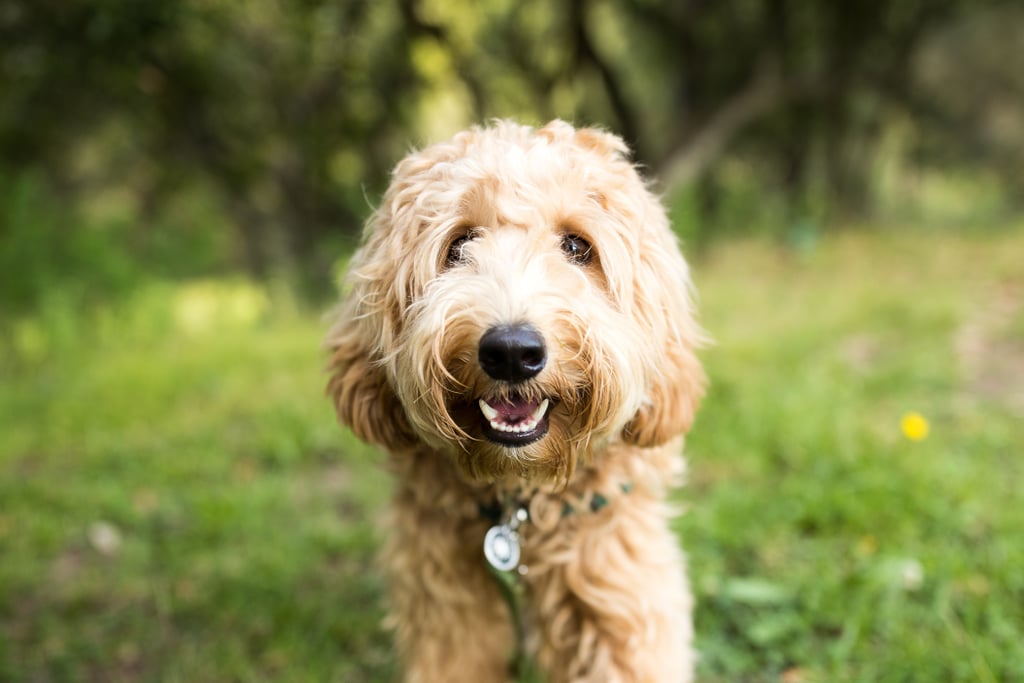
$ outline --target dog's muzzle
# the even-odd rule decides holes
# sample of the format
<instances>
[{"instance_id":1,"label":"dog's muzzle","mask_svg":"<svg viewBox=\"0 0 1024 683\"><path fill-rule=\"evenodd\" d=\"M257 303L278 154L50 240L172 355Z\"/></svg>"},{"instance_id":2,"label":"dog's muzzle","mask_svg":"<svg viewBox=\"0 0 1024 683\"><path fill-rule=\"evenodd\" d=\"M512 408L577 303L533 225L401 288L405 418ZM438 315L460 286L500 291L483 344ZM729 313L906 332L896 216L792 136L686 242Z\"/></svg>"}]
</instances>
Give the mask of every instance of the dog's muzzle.
<instances>
[{"instance_id":1,"label":"dog's muzzle","mask_svg":"<svg viewBox=\"0 0 1024 683\"><path fill-rule=\"evenodd\" d=\"M523 383L537 376L545 367L547 356L543 338L532 326L525 324L494 326L479 339L478 362L481 368L492 379L514 385ZM498 398L481 398L478 403L483 419L483 434L490 440L506 446L523 446L544 437L548 430L548 413L552 403L546 398L535 400L513 391Z\"/></svg>"}]
</instances>

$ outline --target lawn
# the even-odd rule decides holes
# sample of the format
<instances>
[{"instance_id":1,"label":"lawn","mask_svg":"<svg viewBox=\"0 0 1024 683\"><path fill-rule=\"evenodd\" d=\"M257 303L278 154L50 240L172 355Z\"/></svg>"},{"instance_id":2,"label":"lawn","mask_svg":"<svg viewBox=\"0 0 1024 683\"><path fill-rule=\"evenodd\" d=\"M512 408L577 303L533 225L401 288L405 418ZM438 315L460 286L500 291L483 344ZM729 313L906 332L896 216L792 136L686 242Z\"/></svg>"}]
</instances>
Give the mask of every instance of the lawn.
<instances>
[{"instance_id":1,"label":"lawn","mask_svg":"<svg viewBox=\"0 0 1024 683\"><path fill-rule=\"evenodd\" d=\"M794 250L764 241L727 242L693 256L704 324L718 342L703 355L713 384L688 443L689 485L678 495L688 511L676 524L690 557L703 681L1024 681L1024 333L1024 230L1019 227L977 235L871 230L838 234ZM240 281L145 285L127 300L84 310L56 293L37 314L0 324L0 682L389 681L396 671L389 635L380 627L382 584L373 564L377 519L389 485L379 455L338 428L323 392L322 316L276 290ZM908 413L920 413L917 430L900 426Z\"/></svg>"}]
</instances>

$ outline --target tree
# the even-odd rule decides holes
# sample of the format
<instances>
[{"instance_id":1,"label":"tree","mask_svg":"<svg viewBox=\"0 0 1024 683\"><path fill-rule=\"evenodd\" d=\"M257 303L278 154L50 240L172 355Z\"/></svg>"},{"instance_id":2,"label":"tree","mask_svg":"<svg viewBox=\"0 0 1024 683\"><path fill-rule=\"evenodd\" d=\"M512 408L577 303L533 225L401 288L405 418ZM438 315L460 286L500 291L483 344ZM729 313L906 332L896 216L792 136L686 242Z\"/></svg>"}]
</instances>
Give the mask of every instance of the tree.
<instances>
[{"instance_id":1,"label":"tree","mask_svg":"<svg viewBox=\"0 0 1024 683\"><path fill-rule=\"evenodd\" d=\"M763 185L797 206L813 191L848 212L871 206L868 177L875 145L890 118L902 111L926 123L934 141L964 126L982 139L991 122L949 97L932 106L916 59L932 38L1006 5L998 0L910 0L898 3L875 0L522 0L515 2L460 0L303 0L299 2L197 0L0 0L0 172L12 175L33 167L70 203L89 203L101 188L118 187L135 199L135 244L145 245L153 232L194 229L173 220L172 206L197 193L214 197L220 222L230 226L240 261L260 276L279 269L321 281L338 249L322 245L351 242L392 165L412 143L493 117L515 117L539 124L555 116L608 127L625 136L640 162L662 179L668 190L697 183L711 212L722 184L721 159L743 158ZM1004 148L989 150L1008 168L1019 168L1019 159ZM971 64L987 52L982 39L971 44Z\"/></svg>"}]
</instances>

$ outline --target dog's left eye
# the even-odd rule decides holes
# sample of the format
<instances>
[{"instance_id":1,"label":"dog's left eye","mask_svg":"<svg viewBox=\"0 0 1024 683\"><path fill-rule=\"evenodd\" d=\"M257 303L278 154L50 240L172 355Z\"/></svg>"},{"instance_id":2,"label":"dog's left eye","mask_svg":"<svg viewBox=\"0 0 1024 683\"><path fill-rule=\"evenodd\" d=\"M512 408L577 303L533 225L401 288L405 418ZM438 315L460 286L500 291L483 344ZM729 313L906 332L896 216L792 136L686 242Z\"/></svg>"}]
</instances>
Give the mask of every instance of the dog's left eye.
<instances>
[{"instance_id":1,"label":"dog's left eye","mask_svg":"<svg viewBox=\"0 0 1024 683\"><path fill-rule=\"evenodd\" d=\"M446 257L445 265L451 267L459 264L465 261L464 246L473 239L473 234L467 233L454 239L449 245Z\"/></svg>"},{"instance_id":2,"label":"dog's left eye","mask_svg":"<svg viewBox=\"0 0 1024 683\"><path fill-rule=\"evenodd\" d=\"M587 265L592 259L592 246L588 241L578 235L570 234L562 237L561 248L570 261L578 265Z\"/></svg>"}]
</instances>

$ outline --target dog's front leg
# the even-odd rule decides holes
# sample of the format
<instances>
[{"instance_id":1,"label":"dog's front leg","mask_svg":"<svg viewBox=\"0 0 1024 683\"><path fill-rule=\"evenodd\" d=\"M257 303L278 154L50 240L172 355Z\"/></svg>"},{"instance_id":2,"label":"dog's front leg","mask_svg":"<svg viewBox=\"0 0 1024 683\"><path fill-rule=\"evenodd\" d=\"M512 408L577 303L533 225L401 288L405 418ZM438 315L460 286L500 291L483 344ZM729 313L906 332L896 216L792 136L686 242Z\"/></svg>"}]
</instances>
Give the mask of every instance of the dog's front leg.
<instances>
[{"instance_id":1,"label":"dog's front leg","mask_svg":"<svg viewBox=\"0 0 1024 683\"><path fill-rule=\"evenodd\" d=\"M557 534L541 540L552 562L537 557L530 566L529 577L533 603L537 659L549 683L687 683L693 680L692 601L686 582L684 561L677 540L669 528L663 504L633 494L617 501L611 508L593 514L585 513L568 518Z\"/></svg>"},{"instance_id":2,"label":"dog's front leg","mask_svg":"<svg viewBox=\"0 0 1024 683\"><path fill-rule=\"evenodd\" d=\"M391 510L391 530L384 551L384 563L389 576L391 606L390 621L395 630L406 683L505 683L510 680L510 661L516 642L507 606L485 566L481 544L487 525L477 517L465 515L465 509L455 509L436 500L426 506L399 491Z\"/></svg>"}]
</instances>

